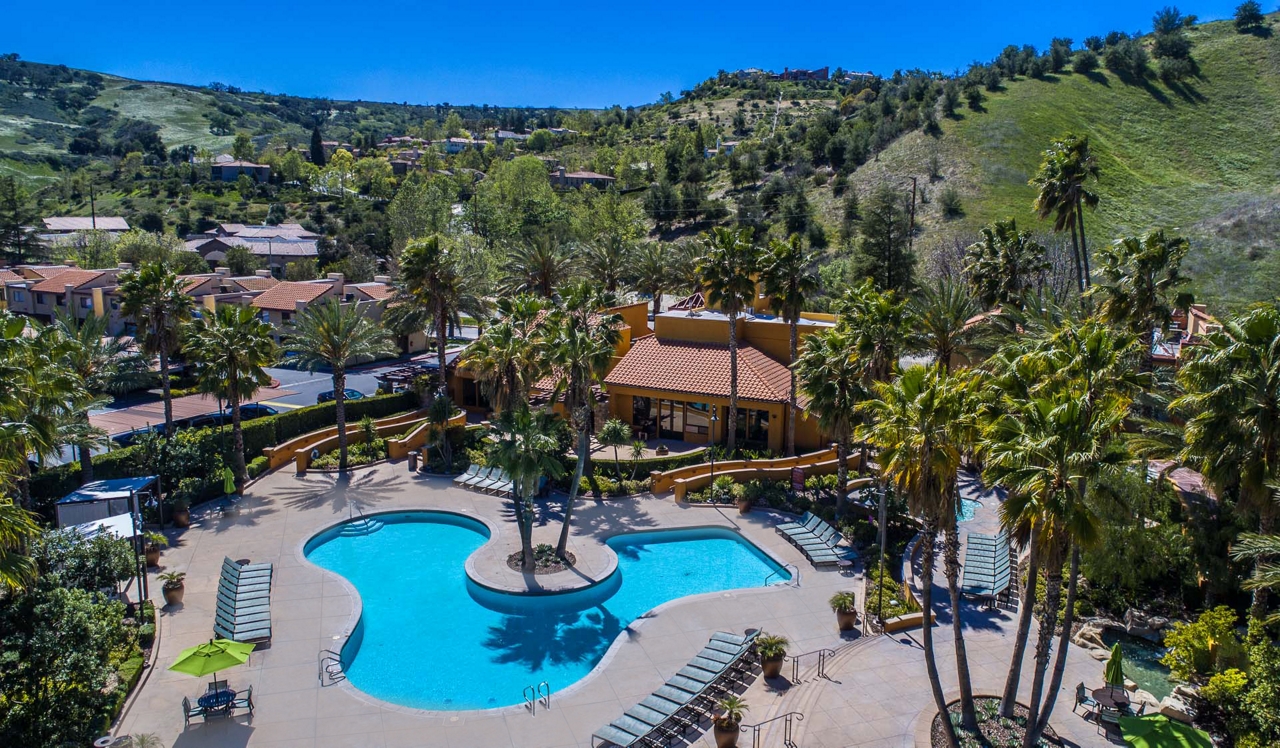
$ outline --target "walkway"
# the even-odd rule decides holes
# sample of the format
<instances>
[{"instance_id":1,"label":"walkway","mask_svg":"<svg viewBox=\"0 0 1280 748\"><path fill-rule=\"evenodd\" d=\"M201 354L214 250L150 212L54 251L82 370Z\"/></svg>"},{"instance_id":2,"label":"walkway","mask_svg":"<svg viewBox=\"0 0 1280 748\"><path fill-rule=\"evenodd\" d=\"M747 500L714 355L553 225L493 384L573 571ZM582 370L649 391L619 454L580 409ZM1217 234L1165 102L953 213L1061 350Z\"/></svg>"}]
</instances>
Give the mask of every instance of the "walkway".
<instances>
[{"instance_id":1,"label":"walkway","mask_svg":"<svg viewBox=\"0 0 1280 748\"><path fill-rule=\"evenodd\" d=\"M316 676L319 650L339 647L352 623L353 601L348 585L302 558L302 544L317 531L348 516L348 501L357 501L365 512L403 508L447 508L480 516L497 528L496 542L504 548L516 548L516 531L502 500L455 488L448 480L409 476L402 463L357 472L342 482L330 475L274 473L251 487L234 517L208 511L163 554L165 569L188 572L185 605L162 611L158 661L123 720L122 732L158 734L165 746L390 748L397 746L552 748L589 745L591 734L652 691L696 653L712 631L757 627L789 637L795 654L828 647L840 649L827 671L832 681L813 679L806 661L801 683L757 681L746 694L749 724L797 707L807 715L797 734L799 746L913 746L917 722L932 713L917 631L864 641L841 637L825 601L838 589L862 590L861 579L813 569L770 528L787 517L760 510L741 518L731 509L676 504L667 497L598 502L583 499L575 510L574 548L585 554L611 534L648 528L701 525L733 527L782 561L802 565L802 585L709 594L675 602L633 623L589 676L572 688L559 683L550 709L531 717L521 706L481 711L425 712L376 701L345 681L322 689ZM225 674L234 688L253 686L257 716L183 727L179 701L202 691L203 682L166 670L179 651L210 638L217 576L224 556L274 562L276 569L272 597L274 641L245 665ZM999 688L1007 662L1012 615L964 609L975 685L984 690ZM1104 745L1092 725L1071 714L1070 687L1080 680L1097 680L1099 664L1073 649L1053 723L1080 746ZM945 595L940 591L940 626L935 630L944 682L954 683ZM553 542L559 526L558 503L548 502L534 542ZM765 734L761 746L780 746L780 732ZM694 744L714 745L709 733Z\"/></svg>"},{"instance_id":2,"label":"walkway","mask_svg":"<svg viewBox=\"0 0 1280 748\"><path fill-rule=\"evenodd\" d=\"M117 409L110 409L90 414L90 424L113 435L164 423L164 404L162 398L157 397L154 401ZM220 402L215 396L207 394L197 394L172 399L173 419L183 419L218 412ZM265 401L294 394L289 390L266 387L259 390L244 403Z\"/></svg>"}]
</instances>

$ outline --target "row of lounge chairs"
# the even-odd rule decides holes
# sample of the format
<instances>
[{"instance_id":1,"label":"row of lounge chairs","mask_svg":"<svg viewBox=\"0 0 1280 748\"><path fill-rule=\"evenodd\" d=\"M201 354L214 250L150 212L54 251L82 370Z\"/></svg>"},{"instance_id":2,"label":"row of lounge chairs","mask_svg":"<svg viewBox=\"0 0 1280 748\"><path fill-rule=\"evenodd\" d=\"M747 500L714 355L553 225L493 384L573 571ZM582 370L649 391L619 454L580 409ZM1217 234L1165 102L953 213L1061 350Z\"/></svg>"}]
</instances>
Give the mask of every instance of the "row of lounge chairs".
<instances>
[{"instance_id":1,"label":"row of lounge chairs","mask_svg":"<svg viewBox=\"0 0 1280 748\"><path fill-rule=\"evenodd\" d=\"M273 568L271 563L238 563L228 558L224 559L218 591L214 630L218 637L240 642L256 642L269 640L271 636L270 605L270 593Z\"/></svg>"},{"instance_id":2,"label":"row of lounge chairs","mask_svg":"<svg viewBox=\"0 0 1280 748\"><path fill-rule=\"evenodd\" d=\"M465 472L454 478L454 483L461 486L475 489L482 492L500 495L505 495L513 489L513 482L502 468L493 468L475 465L469 466Z\"/></svg>"},{"instance_id":3,"label":"row of lounge chairs","mask_svg":"<svg viewBox=\"0 0 1280 748\"><path fill-rule=\"evenodd\" d=\"M722 632L714 633L703 650L665 684L608 725L593 733L592 746L612 746L619 748L665 746L702 722L713 718L717 701L737 686L747 684L746 677L753 671L754 663L751 657L759 630L751 629L743 636Z\"/></svg>"},{"instance_id":4,"label":"row of lounge chairs","mask_svg":"<svg viewBox=\"0 0 1280 748\"><path fill-rule=\"evenodd\" d=\"M775 528L777 532L785 537L791 542L816 566L835 565L843 561L852 562L859 556L854 549L839 544L845 539L834 527L821 518L811 512L806 512L799 522L784 523Z\"/></svg>"},{"instance_id":5,"label":"row of lounge chairs","mask_svg":"<svg viewBox=\"0 0 1280 748\"><path fill-rule=\"evenodd\" d=\"M961 588L962 593L969 596L993 600L1008 589L1013 579L1010 548L1007 534L1003 531L996 535L987 535L976 533L967 533Z\"/></svg>"}]
</instances>

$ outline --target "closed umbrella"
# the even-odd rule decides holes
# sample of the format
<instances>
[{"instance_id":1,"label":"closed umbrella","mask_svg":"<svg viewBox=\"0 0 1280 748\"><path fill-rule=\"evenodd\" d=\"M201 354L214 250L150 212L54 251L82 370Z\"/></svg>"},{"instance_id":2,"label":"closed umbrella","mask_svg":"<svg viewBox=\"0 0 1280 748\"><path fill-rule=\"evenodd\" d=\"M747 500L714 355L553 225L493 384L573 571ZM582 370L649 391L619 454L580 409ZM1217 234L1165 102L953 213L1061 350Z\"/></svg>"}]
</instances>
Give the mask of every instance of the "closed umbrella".
<instances>
[{"instance_id":1,"label":"closed umbrella","mask_svg":"<svg viewBox=\"0 0 1280 748\"><path fill-rule=\"evenodd\" d=\"M183 673L197 677L202 677L213 674L215 683L217 672L246 663L255 645L251 643L244 643L223 639L212 639L207 643L195 646L183 651L169 668L172 671Z\"/></svg>"},{"instance_id":2,"label":"closed umbrella","mask_svg":"<svg viewBox=\"0 0 1280 748\"><path fill-rule=\"evenodd\" d=\"M1212 741L1207 733L1180 722L1174 721L1160 714L1139 717L1120 717L1119 726L1124 740L1135 748L1212 748Z\"/></svg>"},{"instance_id":3,"label":"closed umbrella","mask_svg":"<svg viewBox=\"0 0 1280 748\"><path fill-rule=\"evenodd\" d=\"M1123 655L1120 643L1116 642L1111 649L1111 654L1104 668L1104 680L1109 685L1123 687L1125 679L1123 667Z\"/></svg>"}]
</instances>

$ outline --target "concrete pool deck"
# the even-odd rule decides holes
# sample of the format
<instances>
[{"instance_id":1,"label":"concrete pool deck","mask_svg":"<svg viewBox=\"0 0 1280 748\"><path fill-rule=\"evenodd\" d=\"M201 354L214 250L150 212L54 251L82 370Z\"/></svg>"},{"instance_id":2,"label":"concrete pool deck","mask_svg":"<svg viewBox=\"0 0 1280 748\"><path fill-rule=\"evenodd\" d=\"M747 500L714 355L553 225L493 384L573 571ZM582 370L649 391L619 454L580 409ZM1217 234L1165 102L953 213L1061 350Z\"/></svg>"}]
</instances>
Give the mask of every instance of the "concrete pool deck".
<instances>
[{"instance_id":1,"label":"concrete pool deck","mask_svg":"<svg viewBox=\"0 0 1280 748\"><path fill-rule=\"evenodd\" d=\"M651 692L696 654L713 631L758 628L789 637L793 653L839 647L828 671L831 681L809 677L810 664L802 660L802 684L756 681L747 692L750 724L797 707L806 714L800 745L912 746L918 717L931 708L918 631L869 639L852 646L838 634L827 600L836 590L862 590L862 578L813 569L771 526L790 517L761 510L740 517L735 509L678 505L667 496L607 501L579 500L575 510L572 549L588 564L605 537L628 531L710 525L735 529L776 559L801 568L801 585L750 589L688 598L661 607L632 623L593 672L576 685L553 684L552 708L531 716L522 706L479 711L431 712L397 706L365 695L347 681L322 687L318 668L321 649L340 649L357 613L357 602L349 583L303 559L302 545L320 530L347 519L352 501L365 513L402 509L443 509L481 518L494 529L493 552L475 561L482 574L523 576L505 566L505 550L517 548L518 536L505 501L455 487L450 480L409 475L401 462L358 471L343 479L331 474L296 475L286 469L265 477L249 489L233 515L208 510L163 553L161 570L187 572L184 603L162 611L156 660L126 710L117 734L155 733L165 746L392 748L396 746L502 746L540 748L589 745L591 734ZM275 563L272 596L273 641L245 665L220 675L235 689L253 688L256 715L182 726L181 697L201 694L205 681L167 671L179 651L211 638L216 588L223 556ZM987 689L1004 676L1013 621L1011 613L977 612L967 637L977 687ZM1104 745L1092 726L1071 714L1071 687L1101 665L1073 649L1053 725L1080 745ZM556 542L561 498L546 501L534 542ZM944 678L953 672L948 625L935 629ZM152 595L159 601L160 585L152 576ZM698 745L714 745L709 734L694 741ZM781 744L766 733L761 745Z\"/></svg>"}]
</instances>

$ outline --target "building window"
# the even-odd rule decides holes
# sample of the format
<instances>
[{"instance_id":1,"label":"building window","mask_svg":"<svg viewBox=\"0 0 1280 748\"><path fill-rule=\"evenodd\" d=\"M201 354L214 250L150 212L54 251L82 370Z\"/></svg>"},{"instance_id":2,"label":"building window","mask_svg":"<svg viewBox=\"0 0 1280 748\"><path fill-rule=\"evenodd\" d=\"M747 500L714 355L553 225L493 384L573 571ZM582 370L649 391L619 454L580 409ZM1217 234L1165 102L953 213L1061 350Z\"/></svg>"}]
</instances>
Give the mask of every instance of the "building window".
<instances>
[{"instance_id":1,"label":"building window","mask_svg":"<svg viewBox=\"0 0 1280 748\"><path fill-rule=\"evenodd\" d=\"M281 312L281 318L283 322L289 322L293 314L289 312Z\"/></svg>"},{"instance_id":2,"label":"building window","mask_svg":"<svg viewBox=\"0 0 1280 748\"><path fill-rule=\"evenodd\" d=\"M36 293L36 304L43 305L47 304L46 297L45 293Z\"/></svg>"},{"instance_id":3,"label":"building window","mask_svg":"<svg viewBox=\"0 0 1280 748\"><path fill-rule=\"evenodd\" d=\"M739 447L767 448L769 427L770 420L768 411L739 407L736 432ZM726 422L728 418L728 407L724 406L722 414Z\"/></svg>"},{"instance_id":4,"label":"building window","mask_svg":"<svg viewBox=\"0 0 1280 748\"><path fill-rule=\"evenodd\" d=\"M686 404L685 427L685 433L705 436L709 434L710 418L710 406L705 403L695 403L691 402Z\"/></svg>"},{"instance_id":5,"label":"building window","mask_svg":"<svg viewBox=\"0 0 1280 748\"><path fill-rule=\"evenodd\" d=\"M118 311L120 307L120 302L115 298L110 299L110 309L113 311Z\"/></svg>"},{"instance_id":6,"label":"building window","mask_svg":"<svg viewBox=\"0 0 1280 748\"><path fill-rule=\"evenodd\" d=\"M25 301L25 296L24 292L15 290L13 293L13 299L15 303L20 303Z\"/></svg>"},{"instance_id":7,"label":"building window","mask_svg":"<svg viewBox=\"0 0 1280 748\"><path fill-rule=\"evenodd\" d=\"M80 302L81 308L86 309L93 309L93 302L91 298L87 297L81 297Z\"/></svg>"}]
</instances>

